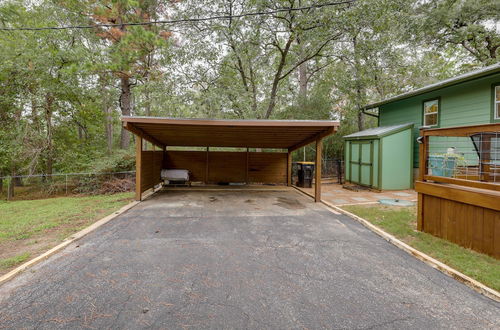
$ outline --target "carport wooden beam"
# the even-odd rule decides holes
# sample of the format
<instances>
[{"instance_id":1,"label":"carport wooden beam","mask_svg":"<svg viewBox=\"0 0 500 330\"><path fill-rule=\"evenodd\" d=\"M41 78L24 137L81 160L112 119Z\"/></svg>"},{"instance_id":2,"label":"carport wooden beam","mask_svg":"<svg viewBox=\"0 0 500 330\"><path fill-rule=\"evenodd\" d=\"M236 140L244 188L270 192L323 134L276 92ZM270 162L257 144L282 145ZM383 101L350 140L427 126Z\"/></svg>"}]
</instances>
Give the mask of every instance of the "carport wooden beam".
<instances>
[{"instance_id":1,"label":"carport wooden beam","mask_svg":"<svg viewBox=\"0 0 500 330\"><path fill-rule=\"evenodd\" d=\"M289 148L289 151L294 151L305 146L316 142L317 141L322 139L336 132L337 127L330 127L324 131L319 133L316 135L297 144Z\"/></svg>"},{"instance_id":2,"label":"carport wooden beam","mask_svg":"<svg viewBox=\"0 0 500 330\"><path fill-rule=\"evenodd\" d=\"M162 143L142 130L142 129L135 127L130 124L126 122L123 123L124 128L133 133L137 136L161 148L161 149L165 148L165 144Z\"/></svg>"},{"instance_id":3,"label":"carport wooden beam","mask_svg":"<svg viewBox=\"0 0 500 330\"><path fill-rule=\"evenodd\" d=\"M339 126L339 122L329 121L291 120L217 120L195 119L181 119L146 117L121 117L125 128L146 140L160 147L164 145L190 147L225 147L248 148L297 149L304 145L315 142L316 139L324 137L335 132Z\"/></svg>"}]
</instances>

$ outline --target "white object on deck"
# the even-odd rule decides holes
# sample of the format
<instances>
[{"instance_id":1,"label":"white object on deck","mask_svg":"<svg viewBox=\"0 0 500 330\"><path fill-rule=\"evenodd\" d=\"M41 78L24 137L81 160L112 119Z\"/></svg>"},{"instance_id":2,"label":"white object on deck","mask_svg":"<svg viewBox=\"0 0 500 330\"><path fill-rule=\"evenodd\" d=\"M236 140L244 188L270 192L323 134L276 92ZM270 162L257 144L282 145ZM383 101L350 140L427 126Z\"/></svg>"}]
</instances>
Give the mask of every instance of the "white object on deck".
<instances>
[{"instance_id":1,"label":"white object on deck","mask_svg":"<svg viewBox=\"0 0 500 330\"><path fill-rule=\"evenodd\" d=\"M161 172L161 178L165 180L178 181L189 181L189 171L185 169L162 169Z\"/></svg>"}]
</instances>

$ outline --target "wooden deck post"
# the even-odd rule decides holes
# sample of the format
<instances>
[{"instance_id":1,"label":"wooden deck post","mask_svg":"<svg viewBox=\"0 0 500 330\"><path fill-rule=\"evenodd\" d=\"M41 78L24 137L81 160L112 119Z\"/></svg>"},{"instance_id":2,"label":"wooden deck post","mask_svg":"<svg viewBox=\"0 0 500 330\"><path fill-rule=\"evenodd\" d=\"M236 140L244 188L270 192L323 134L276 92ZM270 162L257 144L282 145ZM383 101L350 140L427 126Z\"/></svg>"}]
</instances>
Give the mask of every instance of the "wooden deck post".
<instances>
[{"instance_id":1,"label":"wooden deck post","mask_svg":"<svg viewBox=\"0 0 500 330\"><path fill-rule=\"evenodd\" d=\"M419 145L419 171L418 180L423 182L427 173L427 152L429 137L424 135L421 129L420 134L423 138L421 143ZM417 216L417 230L423 231L423 221L424 197L422 193L418 193Z\"/></svg>"},{"instance_id":2,"label":"wooden deck post","mask_svg":"<svg viewBox=\"0 0 500 330\"><path fill-rule=\"evenodd\" d=\"M321 178L322 156L322 139L317 139L316 142L316 147L315 178L315 202L320 202L321 200Z\"/></svg>"},{"instance_id":3,"label":"wooden deck post","mask_svg":"<svg viewBox=\"0 0 500 330\"><path fill-rule=\"evenodd\" d=\"M287 186L292 186L292 153L289 149L287 156Z\"/></svg>"},{"instance_id":4,"label":"wooden deck post","mask_svg":"<svg viewBox=\"0 0 500 330\"><path fill-rule=\"evenodd\" d=\"M491 145L491 136L487 134L481 134L480 153L480 157L479 176L480 180L486 182L490 181L490 173L491 167L490 169L491 153L492 150Z\"/></svg>"},{"instance_id":5,"label":"wooden deck post","mask_svg":"<svg viewBox=\"0 0 500 330\"><path fill-rule=\"evenodd\" d=\"M142 197L141 185L142 181L142 159L143 141L141 137L137 136L136 137L136 183L135 194L135 198L137 201L141 201Z\"/></svg>"}]
</instances>

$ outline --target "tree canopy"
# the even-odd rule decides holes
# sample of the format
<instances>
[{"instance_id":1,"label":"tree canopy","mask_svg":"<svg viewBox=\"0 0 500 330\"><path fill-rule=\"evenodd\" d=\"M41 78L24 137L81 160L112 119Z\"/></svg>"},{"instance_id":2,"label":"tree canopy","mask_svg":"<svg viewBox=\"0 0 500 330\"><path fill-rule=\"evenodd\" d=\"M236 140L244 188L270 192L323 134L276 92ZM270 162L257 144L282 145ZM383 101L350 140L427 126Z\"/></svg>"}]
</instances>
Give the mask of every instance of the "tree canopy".
<instances>
[{"instance_id":1,"label":"tree canopy","mask_svg":"<svg viewBox=\"0 0 500 330\"><path fill-rule=\"evenodd\" d=\"M0 5L0 28L87 26L94 27L53 30L0 30L0 177L4 175L95 170L98 164L129 154L131 137L120 125L119 115L144 115L151 116L256 119L333 119L342 121L342 133L347 133L377 124L373 120L358 111L363 105L479 67L498 62L500 57L499 2L494 0L438 0L434 1L400 0L357 0L316 8L304 8L328 2L323 0L102 0L5 0ZM339 137L332 137L325 146L328 158L340 156L342 148ZM168 24L142 24L160 20L178 20ZM196 21L191 19L215 16L226 18ZM271 13L234 18L244 13ZM299 10L278 10L291 7Z\"/></svg>"}]
</instances>

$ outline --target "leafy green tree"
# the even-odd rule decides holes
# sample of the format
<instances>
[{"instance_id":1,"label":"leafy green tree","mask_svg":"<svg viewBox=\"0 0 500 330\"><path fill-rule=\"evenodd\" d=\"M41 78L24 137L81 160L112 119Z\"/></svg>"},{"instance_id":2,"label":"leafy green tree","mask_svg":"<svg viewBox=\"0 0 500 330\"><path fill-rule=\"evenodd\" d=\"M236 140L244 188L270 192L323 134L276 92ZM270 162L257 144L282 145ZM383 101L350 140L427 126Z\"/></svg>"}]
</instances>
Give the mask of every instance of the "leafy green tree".
<instances>
[{"instance_id":1,"label":"leafy green tree","mask_svg":"<svg viewBox=\"0 0 500 330\"><path fill-rule=\"evenodd\" d=\"M500 31L498 26L500 19L500 2L496 0L439 0L422 2L417 8L415 18L417 35L428 43L437 48L443 47L448 45L459 46L465 50L476 60L484 65L493 64L499 62L500 50Z\"/></svg>"}]
</instances>

